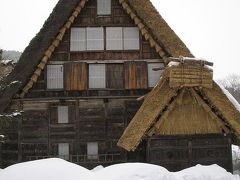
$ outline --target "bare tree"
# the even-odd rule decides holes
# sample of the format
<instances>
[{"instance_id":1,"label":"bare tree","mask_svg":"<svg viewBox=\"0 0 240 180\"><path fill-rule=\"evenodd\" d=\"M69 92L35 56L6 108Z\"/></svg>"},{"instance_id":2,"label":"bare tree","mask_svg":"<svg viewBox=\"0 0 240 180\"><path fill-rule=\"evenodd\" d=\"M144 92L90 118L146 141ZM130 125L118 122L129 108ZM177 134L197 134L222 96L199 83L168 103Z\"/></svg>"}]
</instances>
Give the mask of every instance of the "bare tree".
<instances>
[{"instance_id":1,"label":"bare tree","mask_svg":"<svg viewBox=\"0 0 240 180\"><path fill-rule=\"evenodd\" d=\"M223 79L219 81L234 97L240 104L240 75L234 74L232 74Z\"/></svg>"}]
</instances>

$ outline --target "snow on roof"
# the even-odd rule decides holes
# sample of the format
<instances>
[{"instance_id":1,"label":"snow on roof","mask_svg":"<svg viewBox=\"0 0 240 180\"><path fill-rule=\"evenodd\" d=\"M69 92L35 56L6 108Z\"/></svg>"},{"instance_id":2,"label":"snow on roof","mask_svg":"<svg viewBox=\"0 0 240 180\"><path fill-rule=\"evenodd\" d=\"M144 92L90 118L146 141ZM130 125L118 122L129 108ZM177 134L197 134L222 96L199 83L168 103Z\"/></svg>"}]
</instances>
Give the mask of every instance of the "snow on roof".
<instances>
[{"instance_id":1,"label":"snow on roof","mask_svg":"<svg viewBox=\"0 0 240 180\"><path fill-rule=\"evenodd\" d=\"M229 100L240 113L240 105L236 99L231 95L229 91L222 86L219 82L216 82L221 89L224 94L226 95Z\"/></svg>"},{"instance_id":2,"label":"snow on roof","mask_svg":"<svg viewBox=\"0 0 240 180\"><path fill-rule=\"evenodd\" d=\"M199 165L177 172L170 172L166 169L160 166L142 163L128 163L113 165L105 168L99 167L97 171L91 171L72 163L60 159L52 158L54 159L49 159L33 161L14 165L0 171L0 179L3 180L69 180L240 180L240 177L236 175L233 175L217 165L205 166Z\"/></svg>"},{"instance_id":3,"label":"snow on roof","mask_svg":"<svg viewBox=\"0 0 240 180\"><path fill-rule=\"evenodd\" d=\"M12 60L1 60L0 63L5 65L12 64L15 62Z\"/></svg>"}]
</instances>

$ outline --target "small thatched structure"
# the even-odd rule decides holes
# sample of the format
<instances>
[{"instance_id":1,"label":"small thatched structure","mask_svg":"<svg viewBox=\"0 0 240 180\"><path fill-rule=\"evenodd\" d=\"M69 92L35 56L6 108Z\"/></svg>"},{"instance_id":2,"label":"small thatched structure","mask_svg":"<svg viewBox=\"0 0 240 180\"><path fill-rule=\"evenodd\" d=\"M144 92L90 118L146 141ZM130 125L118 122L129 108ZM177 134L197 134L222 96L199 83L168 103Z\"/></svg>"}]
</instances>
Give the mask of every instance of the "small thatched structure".
<instances>
[{"instance_id":1,"label":"small thatched structure","mask_svg":"<svg viewBox=\"0 0 240 180\"><path fill-rule=\"evenodd\" d=\"M234 140L235 144L240 138L240 113L229 98L212 78L213 73L211 68L207 67L205 61L200 61L187 60L177 63L171 63L164 71L158 84L146 97L143 104L124 132L118 143L118 145L129 151L134 151L142 140L146 137L150 137L154 135L192 135L215 134L222 134L226 135L230 134L234 134Z\"/></svg>"}]
</instances>

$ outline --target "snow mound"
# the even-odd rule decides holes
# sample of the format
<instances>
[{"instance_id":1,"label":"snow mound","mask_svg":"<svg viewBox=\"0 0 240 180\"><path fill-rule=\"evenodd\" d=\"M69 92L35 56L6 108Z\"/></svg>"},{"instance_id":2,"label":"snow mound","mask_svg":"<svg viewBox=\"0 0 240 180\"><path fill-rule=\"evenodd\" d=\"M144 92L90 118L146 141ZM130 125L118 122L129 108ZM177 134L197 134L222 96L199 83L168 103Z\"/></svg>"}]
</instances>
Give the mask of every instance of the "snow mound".
<instances>
[{"instance_id":1,"label":"snow mound","mask_svg":"<svg viewBox=\"0 0 240 180\"><path fill-rule=\"evenodd\" d=\"M49 159L33 161L14 165L0 171L0 180L73 180L86 179L90 174L89 170L86 169L82 167L68 162L64 160L58 159L52 158L54 159Z\"/></svg>"},{"instance_id":2,"label":"snow mound","mask_svg":"<svg viewBox=\"0 0 240 180\"><path fill-rule=\"evenodd\" d=\"M180 180L239 180L240 178L239 176L235 175L235 176L228 172L226 170L215 164L213 165L207 166L197 165L197 166L186 169L179 172L176 172L175 174L179 179Z\"/></svg>"},{"instance_id":3,"label":"snow mound","mask_svg":"<svg viewBox=\"0 0 240 180\"><path fill-rule=\"evenodd\" d=\"M119 164L107 167L101 170L96 172L94 176L94 180L99 180L97 179L104 180L177 180L168 170L162 167L155 165L139 163L126 163L124 164Z\"/></svg>"},{"instance_id":4,"label":"snow mound","mask_svg":"<svg viewBox=\"0 0 240 180\"><path fill-rule=\"evenodd\" d=\"M39 160L30 162L22 163L15 165L9 167L0 171L0 180L240 180L240 176L235 176L225 170L217 165L205 166L198 165L178 172L170 172L166 169L162 167L155 165L140 163L129 163L113 165L108 167L104 168L100 166L93 171L88 170L80 166L68 162L64 160L54 158L52 159Z\"/></svg>"}]
</instances>

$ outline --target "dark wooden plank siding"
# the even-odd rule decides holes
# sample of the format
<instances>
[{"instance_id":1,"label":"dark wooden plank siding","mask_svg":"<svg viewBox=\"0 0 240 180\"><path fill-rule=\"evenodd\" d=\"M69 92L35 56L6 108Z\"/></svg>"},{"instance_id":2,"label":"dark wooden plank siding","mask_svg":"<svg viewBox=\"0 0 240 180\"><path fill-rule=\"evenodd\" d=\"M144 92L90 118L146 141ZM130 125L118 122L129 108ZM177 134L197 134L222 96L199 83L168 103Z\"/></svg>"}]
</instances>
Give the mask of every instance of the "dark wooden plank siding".
<instances>
[{"instance_id":1,"label":"dark wooden plank siding","mask_svg":"<svg viewBox=\"0 0 240 180\"><path fill-rule=\"evenodd\" d=\"M107 64L106 67L106 87L112 89L123 89L124 87L124 65L122 64Z\"/></svg>"},{"instance_id":2,"label":"dark wooden plank siding","mask_svg":"<svg viewBox=\"0 0 240 180\"><path fill-rule=\"evenodd\" d=\"M147 70L147 63L145 62L135 62L131 61L133 62L125 62L124 66L125 72L125 89L145 89L148 87Z\"/></svg>"},{"instance_id":3,"label":"dark wooden plank siding","mask_svg":"<svg viewBox=\"0 0 240 180\"><path fill-rule=\"evenodd\" d=\"M87 64L85 63L65 63L64 66L64 74L65 90L69 91L80 90L86 90L87 88L88 81L86 80L88 79L87 72Z\"/></svg>"}]
</instances>

